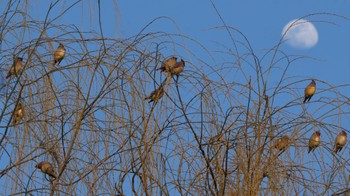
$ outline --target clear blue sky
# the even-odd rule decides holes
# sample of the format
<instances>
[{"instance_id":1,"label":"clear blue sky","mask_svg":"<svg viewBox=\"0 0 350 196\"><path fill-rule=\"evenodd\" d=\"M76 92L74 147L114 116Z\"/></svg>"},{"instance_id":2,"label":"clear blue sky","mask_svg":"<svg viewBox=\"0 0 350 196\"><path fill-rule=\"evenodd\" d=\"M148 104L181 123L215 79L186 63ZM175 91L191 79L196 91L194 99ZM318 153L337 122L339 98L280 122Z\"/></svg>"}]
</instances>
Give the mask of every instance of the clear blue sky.
<instances>
[{"instance_id":1,"label":"clear blue sky","mask_svg":"<svg viewBox=\"0 0 350 196\"><path fill-rule=\"evenodd\" d=\"M258 52L271 47L275 45L280 38L283 27L291 20L310 14L319 13L331 13L349 17L350 2L345 0L323 0L325 1L312 0L304 1L300 0L290 1L268 0L262 1L254 0L234 0L232 1L214 1L220 13L228 26L234 27L238 29L246 35L253 47ZM119 1L118 6L120 11L118 32L120 36L126 36L133 35L154 18L161 16L169 17L173 19L183 34L204 42L205 45L210 47L209 43L215 41L226 43L229 36L222 36L209 31L210 28L223 25L212 6L209 0L195 1L180 0L176 1L151 0L149 1ZM314 77L335 84L344 83L348 83L348 78L350 57L349 53L350 49L350 22L333 16L320 15L307 18L309 20L314 22L319 34L319 42L315 47L305 50L296 50L285 45L281 48L290 54L307 55L318 59L320 61L304 60L296 64L293 70L297 76ZM173 24L164 21L153 24L151 30L157 31L178 32ZM323 22L316 21L325 21L337 24L337 26Z\"/></svg>"},{"instance_id":2,"label":"clear blue sky","mask_svg":"<svg viewBox=\"0 0 350 196\"><path fill-rule=\"evenodd\" d=\"M227 43L229 37L223 30L220 32L209 29L223 25L209 0L193 1L182 0L174 1L151 0L147 1L118 1L116 6L113 0L101 1L102 15L102 22L105 36L123 38L135 35L152 20L158 17L170 17L176 24L167 19L159 20L149 27L145 32L155 32L180 33L203 43L209 50L214 49L213 42ZM280 38L283 27L291 20L315 13L330 13L342 16L349 17L350 2L345 0L327 0L321 1L315 0L301 1L303 0L290 1L268 0L264 1L254 0L213 1L227 25L239 29L249 40L254 50L259 54L263 54L264 50L275 46ZM319 60L304 60L295 64L290 73L307 78L312 77L334 84L347 83L347 74L350 70L348 63L350 59L349 53L350 49L350 21L333 16L319 15L306 18L314 22L319 34L319 42L315 47L305 50L297 50L285 45L281 46L283 50L289 54L310 56ZM93 30L98 31L98 22L97 1L83 2L83 7L77 5L56 22L75 24L85 30ZM42 9L32 13L42 19L45 15L48 6L41 2ZM120 13L115 13L117 8ZM234 34L235 39L239 36ZM70 2L63 5L68 6Z\"/></svg>"}]
</instances>

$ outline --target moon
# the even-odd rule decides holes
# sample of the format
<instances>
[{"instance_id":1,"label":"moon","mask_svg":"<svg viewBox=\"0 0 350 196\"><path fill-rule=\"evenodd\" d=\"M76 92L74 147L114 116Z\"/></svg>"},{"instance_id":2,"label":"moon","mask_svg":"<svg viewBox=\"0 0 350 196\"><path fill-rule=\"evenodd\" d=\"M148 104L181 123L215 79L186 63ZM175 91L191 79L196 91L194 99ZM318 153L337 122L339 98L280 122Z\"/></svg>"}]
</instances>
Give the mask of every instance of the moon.
<instances>
[{"instance_id":1,"label":"moon","mask_svg":"<svg viewBox=\"0 0 350 196\"><path fill-rule=\"evenodd\" d=\"M286 43L292 47L302 49L308 49L314 46L318 43L318 34L317 30L314 25L310 22L306 20L302 19L295 19L291 21L283 28L282 34L283 38L286 42Z\"/></svg>"}]
</instances>

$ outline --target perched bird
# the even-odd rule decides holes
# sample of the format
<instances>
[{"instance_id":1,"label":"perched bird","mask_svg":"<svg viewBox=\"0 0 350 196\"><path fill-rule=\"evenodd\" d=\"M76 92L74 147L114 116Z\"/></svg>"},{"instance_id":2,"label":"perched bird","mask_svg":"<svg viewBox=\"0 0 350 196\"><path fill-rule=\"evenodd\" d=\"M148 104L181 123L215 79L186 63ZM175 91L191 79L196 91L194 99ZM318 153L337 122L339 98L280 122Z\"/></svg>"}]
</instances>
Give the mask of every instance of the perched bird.
<instances>
[{"instance_id":1,"label":"perched bird","mask_svg":"<svg viewBox=\"0 0 350 196\"><path fill-rule=\"evenodd\" d=\"M16 124L20 122L23 117L23 106L20 101L16 107L15 107L14 111L13 124Z\"/></svg>"},{"instance_id":2,"label":"perched bird","mask_svg":"<svg viewBox=\"0 0 350 196\"><path fill-rule=\"evenodd\" d=\"M286 135L284 136L275 143L274 148L278 149L281 152L286 151L284 150L288 147L290 138L288 135Z\"/></svg>"},{"instance_id":3,"label":"perched bird","mask_svg":"<svg viewBox=\"0 0 350 196\"><path fill-rule=\"evenodd\" d=\"M309 149L308 153L310 153L310 152L315 150L320 144L320 137L321 133L318 131L314 131L314 132L310 138L309 141Z\"/></svg>"},{"instance_id":4,"label":"perched bird","mask_svg":"<svg viewBox=\"0 0 350 196\"><path fill-rule=\"evenodd\" d=\"M171 75L174 75L179 76L180 73L184 70L185 66L185 62L182 58L180 62L176 62L174 66L170 67L170 71Z\"/></svg>"},{"instance_id":5,"label":"perched bird","mask_svg":"<svg viewBox=\"0 0 350 196\"><path fill-rule=\"evenodd\" d=\"M185 65L185 62L182 58L180 62L177 62L177 58L176 57L172 57L164 61L163 62L161 68L157 69L163 70L161 71L170 73L171 76L176 75L178 81L179 75L184 69Z\"/></svg>"},{"instance_id":6,"label":"perched bird","mask_svg":"<svg viewBox=\"0 0 350 196\"><path fill-rule=\"evenodd\" d=\"M48 174L49 176L55 178L56 180L57 176L53 168L51 163L47 162L43 161L45 162L42 162L38 163L35 167L39 169L41 169L41 170L44 174Z\"/></svg>"},{"instance_id":7,"label":"perched bird","mask_svg":"<svg viewBox=\"0 0 350 196\"><path fill-rule=\"evenodd\" d=\"M334 150L335 153L340 152L346 143L347 141L347 135L345 131L341 131L337 136L336 138Z\"/></svg>"},{"instance_id":8,"label":"perched bird","mask_svg":"<svg viewBox=\"0 0 350 196\"><path fill-rule=\"evenodd\" d=\"M170 72L171 67L175 67L173 66L177 63L177 59L176 57L172 57L168 59L163 61L161 67L156 70L161 70L163 72Z\"/></svg>"},{"instance_id":9,"label":"perched bird","mask_svg":"<svg viewBox=\"0 0 350 196\"><path fill-rule=\"evenodd\" d=\"M19 74L20 71L22 67L22 62L23 58L20 57L16 57L11 68L8 73L6 77L6 79L7 79L13 75L15 75Z\"/></svg>"},{"instance_id":10,"label":"perched bird","mask_svg":"<svg viewBox=\"0 0 350 196\"><path fill-rule=\"evenodd\" d=\"M57 49L54 53L54 66L57 62L60 63L62 61L65 56L66 50L63 44L60 43Z\"/></svg>"},{"instance_id":11,"label":"perched bird","mask_svg":"<svg viewBox=\"0 0 350 196\"><path fill-rule=\"evenodd\" d=\"M156 104L160 98L164 95L164 91L163 86L162 84L159 88L152 92L149 96L145 98L145 100L148 99L150 99L149 103L151 103L153 100Z\"/></svg>"},{"instance_id":12,"label":"perched bird","mask_svg":"<svg viewBox=\"0 0 350 196\"><path fill-rule=\"evenodd\" d=\"M316 90L316 84L314 80L312 80L310 84L305 88L305 92L303 104L304 103L307 101L309 102L312 97L314 94Z\"/></svg>"},{"instance_id":13,"label":"perched bird","mask_svg":"<svg viewBox=\"0 0 350 196\"><path fill-rule=\"evenodd\" d=\"M180 62L176 62L174 66L170 67L170 73L173 75L179 76L180 73L184 70L185 64L184 60L182 58Z\"/></svg>"}]
</instances>

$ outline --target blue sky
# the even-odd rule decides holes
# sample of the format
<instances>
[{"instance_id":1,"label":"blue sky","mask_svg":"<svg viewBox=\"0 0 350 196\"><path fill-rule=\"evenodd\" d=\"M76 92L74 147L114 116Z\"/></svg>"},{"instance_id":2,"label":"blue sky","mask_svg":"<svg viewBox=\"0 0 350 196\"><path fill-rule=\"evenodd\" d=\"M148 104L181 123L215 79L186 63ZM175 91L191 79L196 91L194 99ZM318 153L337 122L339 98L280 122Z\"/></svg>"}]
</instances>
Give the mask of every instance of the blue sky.
<instances>
[{"instance_id":1,"label":"blue sky","mask_svg":"<svg viewBox=\"0 0 350 196\"><path fill-rule=\"evenodd\" d=\"M101 15L104 35L108 37L125 38L139 33L142 28L157 17L168 17L159 20L147 28L146 32L162 32L183 34L203 43L209 49L214 49L213 42L227 43L228 35L224 31L218 32L209 29L223 25L209 0L201 1L188 1L184 0L174 1L151 0L147 1L118 1L116 5L113 0L101 1L101 7L103 11ZM261 53L277 44L280 38L283 27L290 21L310 14L321 13L330 13L350 18L348 11L350 7L350 2L343 0L333 1L329 0L321 1L314 0L306 1L286 1L270 0L262 1L254 0L240 1L235 0L231 1L213 1L227 25L240 30L248 39L254 50ZM347 64L350 59L348 54L350 39L350 21L334 16L322 14L306 18L316 26L319 34L319 43L311 49L301 50L291 48L284 44L281 48L289 54L312 56L318 61L305 60L294 65L293 70L296 75L304 77L314 77L334 84L347 83L347 74L350 70ZM97 1L88 1L79 6L75 6L56 22L72 23L87 31L92 29L98 31L98 20ZM38 14L38 18L43 19L46 8L41 4L44 9L32 13ZM67 6L70 2L58 4ZM328 73L332 68L332 74Z\"/></svg>"},{"instance_id":2,"label":"blue sky","mask_svg":"<svg viewBox=\"0 0 350 196\"><path fill-rule=\"evenodd\" d=\"M260 51L272 47L279 41L283 27L290 21L304 16L309 14L320 13L328 13L337 14L342 16L349 17L350 2L345 0L337 1L328 0L324 1L310 0L312 1L283 1L273 0L259 1L255 0L239 1L236 0L232 1L214 1L217 8L227 25L237 28L246 35L255 51ZM169 17L174 20L182 33L203 42L207 44L213 41L226 42L228 37L213 35L212 31L209 31L210 28L223 25L209 1L188 1L184 0L176 1L162 1L152 0L150 1L122 1L118 2L118 7L120 11L118 32L120 36L129 36L139 32L141 28L153 19L157 17L164 16ZM337 26L323 22L315 22L314 24L318 30L319 36L319 42L315 47L305 50L297 50L284 45L281 47L291 54L307 55L319 59L319 61L305 61L298 63L294 70L296 74L305 77L309 76L318 78L336 84L347 82L347 74L350 69L348 65L350 58L348 54L350 39L350 22L333 16L321 15L306 18L311 21L325 21L337 24ZM160 31L176 31L175 26L169 22L159 22L152 26L151 30ZM330 69L332 69L332 74L328 74ZM300 70L298 66L303 67Z\"/></svg>"}]
</instances>

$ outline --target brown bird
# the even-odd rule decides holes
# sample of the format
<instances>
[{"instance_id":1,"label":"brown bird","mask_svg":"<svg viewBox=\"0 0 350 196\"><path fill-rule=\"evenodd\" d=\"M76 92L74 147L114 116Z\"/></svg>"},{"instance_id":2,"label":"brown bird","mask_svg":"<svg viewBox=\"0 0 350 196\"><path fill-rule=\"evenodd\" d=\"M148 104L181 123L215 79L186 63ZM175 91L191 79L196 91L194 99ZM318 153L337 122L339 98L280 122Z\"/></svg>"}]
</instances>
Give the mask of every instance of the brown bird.
<instances>
[{"instance_id":1,"label":"brown bird","mask_svg":"<svg viewBox=\"0 0 350 196\"><path fill-rule=\"evenodd\" d=\"M284 136L275 143L274 148L278 149L281 152L286 151L284 150L288 147L290 138L288 135L286 135Z\"/></svg>"},{"instance_id":2,"label":"brown bird","mask_svg":"<svg viewBox=\"0 0 350 196\"><path fill-rule=\"evenodd\" d=\"M316 90L316 84L314 80L312 80L310 84L305 88L305 92L303 104L304 103L307 101L309 102L312 97L314 94Z\"/></svg>"},{"instance_id":3,"label":"brown bird","mask_svg":"<svg viewBox=\"0 0 350 196\"><path fill-rule=\"evenodd\" d=\"M20 101L16 107L15 107L14 111L13 124L15 125L20 122L23 117L23 106Z\"/></svg>"},{"instance_id":4,"label":"brown bird","mask_svg":"<svg viewBox=\"0 0 350 196\"><path fill-rule=\"evenodd\" d=\"M8 73L6 77L6 79L10 78L13 75L18 75L22 67L22 62L23 58L19 57L16 57L11 68Z\"/></svg>"},{"instance_id":5,"label":"brown bird","mask_svg":"<svg viewBox=\"0 0 350 196\"><path fill-rule=\"evenodd\" d=\"M62 61L65 56L66 50L63 44L60 43L57 49L54 53L54 66L58 61L58 64Z\"/></svg>"},{"instance_id":6,"label":"brown bird","mask_svg":"<svg viewBox=\"0 0 350 196\"><path fill-rule=\"evenodd\" d=\"M41 170L44 174L48 174L49 176L55 178L56 180L57 176L53 168L51 163L47 162L43 161L45 162L42 162L38 163L35 167L39 169L41 169Z\"/></svg>"},{"instance_id":7,"label":"brown bird","mask_svg":"<svg viewBox=\"0 0 350 196\"><path fill-rule=\"evenodd\" d=\"M162 84L159 88L152 92L149 96L145 98L145 100L148 99L150 99L149 103L153 102L153 100L156 104L160 98L164 95L164 91L163 86Z\"/></svg>"},{"instance_id":8,"label":"brown bird","mask_svg":"<svg viewBox=\"0 0 350 196\"><path fill-rule=\"evenodd\" d=\"M176 62L174 66L172 67L170 67L170 73L173 75L179 76L180 73L184 70L185 64L184 60L182 58L180 62Z\"/></svg>"},{"instance_id":9,"label":"brown bird","mask_svg":"<svg viewBox=\"0 0 350 196\"><path fill-rule=\"evenodd\" d=\"M315 150L320 144L320 135L321 135L319 131L315 131L312 135L309 140L309 149L308 153L310 153L310 152Z\"/></svg>"},{"instance_id":10,"label":"brown bird","mask_svg":"<svg viewBox=\"0 0 350 196\"><path fill-rule=\"evenodd\" d=\"M177 62L177 58L176 57L172 57L168 59L164 61L163 60L161 67L156 70L161 70L163 72L170 72L172 66L173 68L174 66Z\"/></svg>"},{"instance_id":11,"label":"brown bird","mask_svg":"<svg viewBox=\"0 0 350 196\"><path fill-rule=\"evenodd\" d=\"M334 150L335 153L340 152L346 143L347 141L347 135L345 131L341 131L337 136L336 138Z\"/></svg>"}]
</instances>

